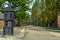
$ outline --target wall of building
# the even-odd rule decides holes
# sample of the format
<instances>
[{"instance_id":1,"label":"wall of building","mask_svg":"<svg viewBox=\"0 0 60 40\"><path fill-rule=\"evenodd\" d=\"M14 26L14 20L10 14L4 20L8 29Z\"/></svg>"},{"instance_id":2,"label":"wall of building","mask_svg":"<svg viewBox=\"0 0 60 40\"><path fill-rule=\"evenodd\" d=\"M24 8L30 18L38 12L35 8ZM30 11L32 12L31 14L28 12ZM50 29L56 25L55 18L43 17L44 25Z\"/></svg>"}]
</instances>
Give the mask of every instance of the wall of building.
<instances>
[{"instance_id":1,"label":"wall of building","mask_svg":"<svg viewBox=\"0 0 60 40\"><path fill-rule=\"evenodd\" d=\"M58 26L60 29L60 16L58 16Z\"/></svg>"},{"instance_id":2,"label":"wall of building","mask_svg":"<svg viewBox=\"0 0 60 40\"><path fill-rule=\"evenodd\" d=\"M0 20L0 27L3 27L4 25L4 20Z\"/></svg>"}]
</instances>

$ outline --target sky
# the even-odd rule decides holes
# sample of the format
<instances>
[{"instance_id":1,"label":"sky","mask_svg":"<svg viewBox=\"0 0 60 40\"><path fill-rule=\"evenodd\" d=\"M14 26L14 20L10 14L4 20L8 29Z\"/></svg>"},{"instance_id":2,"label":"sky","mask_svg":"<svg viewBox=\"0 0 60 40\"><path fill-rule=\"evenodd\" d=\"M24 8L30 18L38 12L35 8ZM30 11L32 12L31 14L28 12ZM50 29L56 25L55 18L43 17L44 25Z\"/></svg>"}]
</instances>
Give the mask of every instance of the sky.
<instances>
[{"instance_id":1,"label":"sky","mask_svg":"<svg viewBox=\"0 0 60 40\"><path fill-rule=\"evenodd\" d=\"M7 7L8 7L9 2L7 0L4 4L5 9Z\"/></svg>"},{"instance_id":2,"label":"sky","mask_svg":"<svg viewBox=\"0 0 60 40\"><path fill-rule=\"evenodd\" d=\"M36 0L32 0L34 1L30 4L30 8L32 8L33 4L35 1Z\"/></svg>"}]
</instances>

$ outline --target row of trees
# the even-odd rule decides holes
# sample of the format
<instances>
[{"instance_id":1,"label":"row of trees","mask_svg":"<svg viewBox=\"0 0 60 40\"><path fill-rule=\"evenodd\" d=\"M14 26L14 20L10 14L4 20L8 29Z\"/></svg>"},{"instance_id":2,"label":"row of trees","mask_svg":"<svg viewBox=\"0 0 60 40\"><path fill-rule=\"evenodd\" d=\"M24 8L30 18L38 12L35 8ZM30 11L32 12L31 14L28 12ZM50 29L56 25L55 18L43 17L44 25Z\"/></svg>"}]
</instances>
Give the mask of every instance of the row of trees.
<instances>
[{"instance_id":1,"label":"row of trees","mask_svg":"<svg viewBox=\"0 0 60 40\"><path fill-rule=\"evenodd\" d=\"M60 0L36 0L32 8L32 22L35 26L37 22L37 25L46 26L52 26L57 27L57 17L60 12L59 13L60 9ZM34 20L35 20L35 21L34 22Z\"/></svg>"},{"instance_id":2,"label":"row of trees","mask_svg":"<svg viewBox=\"0 0 60 40\"><path fill-rule=\"evenodd\" d=\"M14 10L16 15L15 16L18 21L19 26L21 23L21 25L26 23L26 22L30 15L25 11L29 11L30 10L29 5L32 1L33 0L0 0L0 11L3 11L5 7L4 7L6 4L6 2L9 2Z\"/></svg>"}]
</instances>

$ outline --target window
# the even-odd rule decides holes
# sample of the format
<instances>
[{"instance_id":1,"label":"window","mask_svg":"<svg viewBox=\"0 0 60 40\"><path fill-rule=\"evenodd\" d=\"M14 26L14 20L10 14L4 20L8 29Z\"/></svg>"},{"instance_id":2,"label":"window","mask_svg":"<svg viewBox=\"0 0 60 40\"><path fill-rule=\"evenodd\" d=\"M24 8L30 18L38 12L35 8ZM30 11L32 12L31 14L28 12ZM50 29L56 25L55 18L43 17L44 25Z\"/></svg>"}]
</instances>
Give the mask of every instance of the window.
<instances>
[{"instance_id":1,"label":"window","mask_svg":"<svg viewBox=\"0 0 60 40\"><path fill-rule=\"evenodd\" d=\"M11 19L12 15L10 12L10 17Z\"/></svg>"},{"instance_id":2,"label":"window","mask_svg":"<svg viewBox=\"0 0 60 40\"><path fill-rule=\"evenodd\" d=\"M6 27L7 25L7 20L6 22Z\"/></svg>"},{"instance_id":3,"label":"window","mask_svg":"<svg viewBox=\"0 0 60 40\"><path fill-rule=\"evenodd\" d=\"M7 17L7 13L6 12L5 17Z\"/></svg>"}]
</instances>

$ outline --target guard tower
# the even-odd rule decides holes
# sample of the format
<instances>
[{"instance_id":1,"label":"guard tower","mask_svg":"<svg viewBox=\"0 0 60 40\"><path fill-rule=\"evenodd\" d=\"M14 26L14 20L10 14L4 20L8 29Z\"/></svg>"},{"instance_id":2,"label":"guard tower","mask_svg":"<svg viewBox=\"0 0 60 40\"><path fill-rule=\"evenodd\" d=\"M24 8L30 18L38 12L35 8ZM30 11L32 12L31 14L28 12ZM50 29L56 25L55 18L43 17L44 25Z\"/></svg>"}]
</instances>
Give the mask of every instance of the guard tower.
<instances>
[{"instance_id":1,"label":"guard tower","mask_svg":"<svg viewBox=\"0 0 60 40\"><path fill-rule=\"evenodd\" d=\"M12 8L11 9L11 4L8 4L8 8L7 6L3 12L4 14L4 24L3 31L3 35L13 35L14 23L14 12Z\"/></svg>"}]
</instances>

